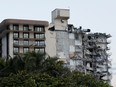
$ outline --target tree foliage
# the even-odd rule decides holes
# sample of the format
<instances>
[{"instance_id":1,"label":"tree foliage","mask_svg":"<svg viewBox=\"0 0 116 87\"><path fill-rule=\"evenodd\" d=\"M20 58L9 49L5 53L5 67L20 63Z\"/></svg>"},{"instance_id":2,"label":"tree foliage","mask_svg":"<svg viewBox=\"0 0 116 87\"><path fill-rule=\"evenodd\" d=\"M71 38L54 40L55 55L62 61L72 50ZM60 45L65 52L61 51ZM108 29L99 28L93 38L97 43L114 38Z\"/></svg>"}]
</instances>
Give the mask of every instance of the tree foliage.
<instances>
[{"instance_id":1,"label":"tree foliage","mask_svg":"<svg viewBox=\"0 0 116 87\"><path fill-rule=\"evenodd\" d=\"M58 61L58 58L52 58L48 56L48 57L44 54L40 53L30 52L23 55L17 55L16 57L12 58L6 60L0 59L0 87L111 87L108 84L103 82L96 79L91 75L86 75L82 73L74 71L70 71L68 68L63 66L63 62L62 61Z\"/></svg>"}]
</instances>

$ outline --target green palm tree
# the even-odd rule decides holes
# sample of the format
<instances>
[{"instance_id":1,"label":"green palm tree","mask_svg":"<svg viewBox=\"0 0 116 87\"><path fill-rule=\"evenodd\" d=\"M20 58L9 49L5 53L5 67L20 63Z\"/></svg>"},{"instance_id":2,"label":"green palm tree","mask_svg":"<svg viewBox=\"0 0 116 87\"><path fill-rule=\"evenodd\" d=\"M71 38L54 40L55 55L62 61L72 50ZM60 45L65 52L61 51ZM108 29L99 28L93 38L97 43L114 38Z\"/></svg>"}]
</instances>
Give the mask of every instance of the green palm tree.
<instances>
[{"instance_id":1,"label":"green palm tree","mask_svg":"<svg viewBox=\"0 0 116 87\"><path fill-rule=\"evenodd\" d=\"M42 69L42 65L45 60L45 56L47 55L39 52L35 53L37 52L29 52L23 55L25 56L23 57L25 64L25 69L29 71L37 70L41 70Z\"/></svg>"},{"instance_id":2,"label":"green palm tree","mask_svg":"<svg viewBox=\"0 0 116 87\"><path fill-rule=\"evenodd\" d=\"M49 57L49 55L43 64L43 68L44 72L46 72L51 75L56 77L59 76L64 77L62 76L67 75L68 72L69 74L70 70L69 69L63 66L63 61L59 61L58 59L60 58L54 57Z\"/></svg>"}]
</instances>

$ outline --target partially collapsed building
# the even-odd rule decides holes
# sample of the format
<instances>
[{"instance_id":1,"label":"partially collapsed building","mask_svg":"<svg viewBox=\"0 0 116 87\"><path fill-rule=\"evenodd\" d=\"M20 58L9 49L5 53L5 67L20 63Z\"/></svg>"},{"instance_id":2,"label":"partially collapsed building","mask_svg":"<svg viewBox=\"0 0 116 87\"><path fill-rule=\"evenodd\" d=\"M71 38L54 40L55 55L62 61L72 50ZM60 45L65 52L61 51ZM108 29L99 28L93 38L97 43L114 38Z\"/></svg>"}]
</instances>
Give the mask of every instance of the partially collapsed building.
<instances>
[{"instance_id":1,"label":"partially collapsed building","mask_svg":"<svg viewBox=\"0 0 116 87\"><path fill-rule=\"evenodd\" d=\"M50 24L46 21L27 20L17 19L7 19L1 22L0 27L0 56L3 57L13 57L18 53L22 54L29 51L33 51L38 52L36 51L46 52L49 56L53 57L55 56L59 58L59 60L65 61L63 62L66 64L64 65L68 67L72 70L76 70L82 72L86 74L90 73L92 74L97 78L106 81L110 83L111 78L111 74L110 69L111 68L110 53L108 53L110 49L107 45L111 42L107 39L111 37L111 35L110 34L102 33L91 33L91 29L84 29L80 26L81 27L77 28L72 24L68 24L68 20L70 17L70 10L68 9L55 9L52 13L52 21Z\"/></svg>"},{"instance_id":2,"label":"partially collapsed building","mask_svg":"<svg viewBox=\"0 0 116 87\"><path fill-rule=\"evenodd\" d=\"M110 41L108 41L108 38L112 37L111 36L110 34L102 33L91 33L91 30L89 29L84 29L80 26L81 27L77 28L72 24L68 24L68 20L70 16L70 10L68 9L54 9L56 10L52 11L52 21L49 26L48 30L46 30L46 52L51 56L56 56L60 58L60 60L64 61L65 65L71 69L72 70L77 70L85 73L85 74L89 73L93 74L96 78L106 81L110 82L111 76L111 74L109 70L111 65L111 61L109 59L110 54L108 52L109 49L108 44L110 44Z\"/></svg>"}]
</instances>

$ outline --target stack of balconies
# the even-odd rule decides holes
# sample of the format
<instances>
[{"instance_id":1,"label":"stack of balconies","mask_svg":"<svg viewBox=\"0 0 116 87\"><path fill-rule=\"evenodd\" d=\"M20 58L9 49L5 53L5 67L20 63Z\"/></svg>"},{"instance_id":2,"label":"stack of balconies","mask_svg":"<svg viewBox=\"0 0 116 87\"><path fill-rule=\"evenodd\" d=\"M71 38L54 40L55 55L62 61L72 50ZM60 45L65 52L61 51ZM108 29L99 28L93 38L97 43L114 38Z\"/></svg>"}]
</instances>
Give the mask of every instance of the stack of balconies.
<instances>
[{"instance_id":1,"label":"stack of balconies","mask_svg":"<svg viewBox=\"0 0 116 87\"><path fill-rule=\"evenodd\" d=\"M107 80L108 82L111 78L110 79L108 78L112 76L111 75L109 71L111 65L109 60L108 59L111 54L107 53L107 50L111 50L110 49L107 45L112 41L108 41L107 38L111 37L110 36L105 34L105 35L101 33L100 34L99 33L95 34L91 34L87 37L89 38L84 39L87 41L83 42L85 44L84 47L84 53L85 57L88 61L89 58L92 63L92 67L89 67L89 69L87 65L87 69L86 67L87 71L92 71L95 76L99 77L99 79L101 79L105 81ZM86 62L88 62L87 60Z\"/></svg>"},{"instance_id":2,"label":"stack of balconies","mask_svg":"<svg viewBox=\"0 0 116 87\"><path fill-rule=\"evenodd\" d=\"M109 49L111 48L106 45L110 44L111 41L110 40L106 40L110 37L112 36L110 34L106 35L105 33L81 33L82 35L82 44L78 45L75 45L75 54L76 56L74 58L75 60L82 61L82 64L75 67L78 67L75 69L79 69L79 71L82 71L86 73L90 73L94 75L96 78L106 81L110 81L111 77L111 72L110 74L109 70L111 66L111 60L110 62L109 58L111 54L110 55L107 51L111 50Z\"/></svg>"}]
</instances>

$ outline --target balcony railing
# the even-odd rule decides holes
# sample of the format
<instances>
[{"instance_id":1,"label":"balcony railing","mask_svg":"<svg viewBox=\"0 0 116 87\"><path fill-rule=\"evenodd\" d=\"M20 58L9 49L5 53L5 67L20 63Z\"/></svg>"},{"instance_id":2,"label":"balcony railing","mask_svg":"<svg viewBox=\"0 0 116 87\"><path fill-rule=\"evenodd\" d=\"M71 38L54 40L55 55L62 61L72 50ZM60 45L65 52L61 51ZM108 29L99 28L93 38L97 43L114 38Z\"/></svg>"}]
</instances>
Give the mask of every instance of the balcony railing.
<instances>
[{"instance_id":1,"label":"balcony railing","mask_svg":"<svg viewBox=\"0 0 116 87\"><path fill-rule=\"evenodd\" d=\"M19 46L19 43L18 42L14 42L13 45L15 46Z\"/></svg>"},{"instance_id":2,"label":"balcony railing","mask_svg":"<svg viewBox=\"0 0 116 87\"><path fill-rule=\"evenodd\" d=\"M106 47L106 50L110 50L112 48L110 47Z\"/></svg>"},{"instance_id":3,"label":"balcony railing","mask_svg":"<svg viewBox=\"0 0 116 87\"><path fill-rule=\"evenodd\" d=\"M108 38L113 37L109 34L107 34L106 37Z\"/></svg>"}]
</instances>

